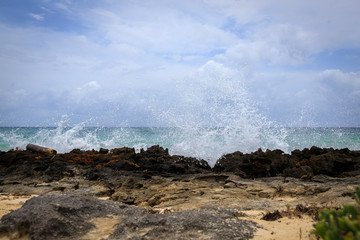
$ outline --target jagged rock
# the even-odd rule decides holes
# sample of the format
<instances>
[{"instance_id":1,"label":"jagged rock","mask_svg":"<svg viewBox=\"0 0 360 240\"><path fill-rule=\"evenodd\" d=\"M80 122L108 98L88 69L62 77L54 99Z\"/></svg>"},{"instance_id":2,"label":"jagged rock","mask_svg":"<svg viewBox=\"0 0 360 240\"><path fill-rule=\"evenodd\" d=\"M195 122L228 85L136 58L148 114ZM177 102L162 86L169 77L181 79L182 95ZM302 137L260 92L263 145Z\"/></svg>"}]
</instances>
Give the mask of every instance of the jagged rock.
<instances>
[{"instance_id":1,"label":"jagged rock","mask_svg":"<svg viewBox=\"0 0 360 240\"><path fill-rule=\"evenodd\" d=\"M101 200L94 198L78 196L72 194L58 193L44 195L28 200L21 208L2 217L0 228L0 236L4 237L15 236L19 238L27 236L31 239L74 239L83 235L95 227L90 221L91 219L103 217L121 216L122 217L144 215L148 212L144 209L133 207L117 202Z\"/></svg>"},{"instance_id":2,"label":"jagged rock","mask_svg":"<svg viewBox=\"0 0 360 240\"><path fill-rule=\"evenodd\" d=\"M159 145L156 145L152 146L145 151L144 149L141 149L140 153L144 155L149 155L154 157L155 156L169 156L168 150L167 148L165 149L159 146Z\"/></svg>"},{"instance_id":3,"label":"jagged rock","mask_svg":"<svg viewBox=\"0 0 360 240\"><path fill-rule=\"evenodd\" d=\"M129 159L133 159L135 156L136 155L135 150L134 148L122 147L124 148L116 148L111 150L110 153L111 151L114 155L118 155L122 158L129 160Z\"/></svg>"},{"instance_id":4,"label":"jagged rock","mask_svg":"<svg viewBox=\"0 0 360 240\"><path fill-rule=\"evenodd\" d=\"M168 150L157 145L149 148L145 151L142 149L140 153L136 155L136 162L141 170L157 174L161 173L170 174L191 174L211 171L211 168L206 161L193 158L186 157L180 156L173 156L169 155Z\"/></svg>"},{"instance_id":5,"label":"jagged rock","mask_svg":"<svg viewBox=\"0 0 360 240\"><path fill-rule=\"evenodd\" d=\"M351 172L359 170L360 156L360 151L350 151L349 149L345 149L335 150L331 148L327 149L325 148L323 149L315 147L310 148L312 149L303 149L302 154L298 152L297 156L299 160L296 165L298 166L309 166L312 170L315 175L322 174L333 176L339 176L346 172Z\"/></svg>"},{"instance_id":6,"label":"jagged rock","mask_svg":"<svg viewBox=\"0 0 360 240\"><path fill-rule=\"evenodd\" d=\"M282 150L276 150L272 151L268 150L265 152L259 150L251 154L245 154L238 152L227 154L218 160L214 167L214 172L233 172L245 178L249 178L268 177L275 176L282 173L284 169L290 167L295 166L295 161L287 156L283 154Z\"/></svg>"},{"instance_id":7,"label":"jagged rock","mask_svg":"<svg viewBox=\"0 0 360 240\"><path fill-rule=\"evenodd\" d=\"M281 176L298 178L308 174L318 175L323 174L334 177L343 176L357 176L360 169L360 151L351 151L347 149L335 150L331 148L325 149L314 147L307 149L293 151L291 155L283 153L281 150L265 151L260 150L249 154L238 152L227 154L220 158L212 169L206 161L189 157L170 155L167 150L157 145L137 153L133 148L115 148L105 155L106 149L102 149L100 152L90 151L73 150L69 153L52 155L35 153L28 151L17 151L1 152L0 157L0 183L2 178L9 179L38 179L46 182L57 181L65 177L80 175L93 180L115 178L123 171L146 174L148 176L167 176L208 173L212 171L217 173L224 172L232 172L244 178L255 178Z\"/></svg>"},{"instance_id":8,"label":"jagged rock","mask_svg":"<svg viewBox=\"0 0 360 240\"><path fill-rule=\"evenodd\" d=\"M216 172L232 172L244 178L249 178L270 177L280 175L299 178L307 174L312 174L316 175L323 174L330 176L337 176L346 175L347 171L352 176L356 175L356 171L358 171L360 167L360 151L351 151L348 149L335 150L331 148L328 149L324 148L313 147L309 149L305 148L304 150L294 150L291 155L285 154L280 150L276 150L272 151L268 150L265 152L259 150L259 151L249 154L245 154L238 152L227 154L218 160L213 169Z\"/></svg>"}]
</instances>

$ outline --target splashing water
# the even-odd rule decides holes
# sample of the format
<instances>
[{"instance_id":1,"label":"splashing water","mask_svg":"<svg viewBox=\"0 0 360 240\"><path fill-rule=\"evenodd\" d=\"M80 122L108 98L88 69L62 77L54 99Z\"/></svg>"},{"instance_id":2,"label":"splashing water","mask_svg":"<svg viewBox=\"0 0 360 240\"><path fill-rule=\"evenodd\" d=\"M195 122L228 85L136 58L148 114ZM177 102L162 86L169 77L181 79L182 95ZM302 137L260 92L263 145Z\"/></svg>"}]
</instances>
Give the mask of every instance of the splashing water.
<instances>
[{"instance_id":1,"label":"splashing water","mask_svg":"<svg viewBox=\"0 0 360 240\"><path fill-rule=\"evenodd\" d=\"M139 152L141 148L145 148L158 144L165 147L169 147L171 142L169 133L172 129L162 128L128 128L86 127L81 123L72 127L59 125L58 127L46 127L42 128L36 127L12 128L0 128L0 150L5 151L12 149L24 149L28 143L31 143L51 148L56 149L58 153L64 153L76 148L83 150L87 150L105 148L111 149L124 146L129 147L133 147Z\"/></svg>"},{"instance_id":2,"label":"splashing water","mask_svg":"<svg viewBox=\"0 0 360 240\"><path fill-rule=\"evenodd\" d=\"M279 148L287 150L288 146L284 139L286 136L286 130L271 128L271 123L258 113L252 105L248 98L239 72L231 70L218 63L210 61L206 64L192 77L183 81L178 83L177 92L178 97L172 105L162 106L158 106L153 112L154 115L158 116L163 124L172 126L178 129L176 138L171 147L171 153L196 157L208 160L210 164L214 164L216 160L226 153L237 151L248 152L254 151L260 148Z\"/></svg>"}]
</instances>

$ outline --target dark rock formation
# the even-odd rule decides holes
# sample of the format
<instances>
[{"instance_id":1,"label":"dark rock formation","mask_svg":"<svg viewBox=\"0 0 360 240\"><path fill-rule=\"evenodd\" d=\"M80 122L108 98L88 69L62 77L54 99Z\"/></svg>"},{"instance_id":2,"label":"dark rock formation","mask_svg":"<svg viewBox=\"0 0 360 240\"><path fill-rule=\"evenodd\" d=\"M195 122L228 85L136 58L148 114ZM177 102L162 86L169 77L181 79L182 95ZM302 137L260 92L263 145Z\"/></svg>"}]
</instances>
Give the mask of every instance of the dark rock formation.
<instances>
[{"instance_id":1,"label":"dark rock formation","mask_svg":"<svg viewBox=\"0 0 360 240\"><path fill-rule=\"evenodd\" d=\"M297 167L302 166L310 166L314 174L323 174L331 176L340 176L344 173L358 171L360 166L360 151L351 151L347 148L345 149L335 150L331 148L327 149L323 149L315 147L310 148L312 149L305 149L301 152L297 152L297 156L298 160L296 164Z\"/></svg>"},{"instance_id":2,"label":"dark rock formation","mask_svg":"<svg viewBox=\"0 0 360 240\"><path fill-rule=\"evenodd\" d=\"M360 166L360 151L351 151L347 149L335 150L331 148L328 149L324 148L312 147L311 149L297 150L293 151L292 154L285 154L280 150L276 150L272 151L268 150L264 152L260 149L256 152L249 154L244 154L240 152L236 152L224 155L221 159L218 160L213 169L216 172L232 172L242 177L248 178L271 177L281 175L287 177L294 177L299 178L306 175L313 175L324 174L330 176L336 177L344 175L348 175L353 176L359 174Z\"/></svg>"},{"instance_id":3,"label":"dark rock formation","mask_svg":"<svg viewBox=\"0 0 360 240\"><path fill-rule=\"evenodd\" d=\"M282 174L285 169L291 167L295 167L296 161L292 156L285 154L280 150L276 150L272 151L268 150L264 153L260 148L258 151L250 154L245 154L238 152L233 153L224 155L221 159L219 159L214 167L214 172L223 172L221 171L229 172L233 172L245 178L251 178L266 177L275 176L279 174Z\"/></svg>"},{"instance_id":4,"label":"dark rock formation","mask_svg":"<svg viewBox=\"0 0 360 240\"><path fill-rule=\"evenodd\" d=\"M147 214L146 210L111 201L100 200L95 198L77 196L72 194L56 193L52 193L28 200L21 208L4 216L1 220L0 231L0 236L17 236L18 238L29 235L29 239L74 239L83 235L96 226L89 221L92 219L102 217L119 216L126 217L130 215L133 216Z\"/></svg>"},{"instance_id":5,"label":"dark rock formation","mask_svg":"<svg viewBox=\"0 0 360 240\"><path fill-rule=\"evenodd\" d=\"M254 153L246 154L239 152L227 154L220 158L212 169L206 161L193 158L174 155L169 155L168 150L158 146L153 146L136 154L135 149L126 147L109 150L105 149L98 151L83 151L75 149L69 153L52 155L19 150L0 153L0 182L5 181L23 181L27 179L36 179L43 182L59 181L65 177L82 176L90 180L111 179L115 178L125 171L142 175L146 178L153 176L170 176L207 173L213 171L217 173L224 172L231 172L244 178L255 178L279 176L300 178L304 176L310 176L322 174L335 177L360 175L360 151L351 151L347 149L335 150L331 148L325 149L314 147L302 150L295 150L290 154L286 154L280 150L268 150L264 152L260 149Z\"/></svg>"},{"instance_id":6,"label":"dark rock formation","mask_svg":"<svg viewBox=\"0 0 360 240\"><path fill-rule=\"evenodd\" d=\"M24 180L28 178L40 180L46 182L57 181L65 177L74 176L75 173L80 174L90 179L95 180L107 177L115 177L119 171L128 171L141 173L145 173L149 175L168 175L189 174L207 172L212 170L206 161L193 158L178 156L172 156L168 154L168 150L158 146L153 146L136 154L134 148L117 148L110 151L110 153L103 149L99 152L95 151L82 151L78 149L74 149L69 153L52 155L48 154L44 154L27 151L12 151L0 153L0 184L3 178L10 179L8 178Z\"/></svg>"},{"instance_id":7,"label":"dark rock formation","mask_svg":"<svg viewBox=\"0 0 360 240\"><path fill-rule=\"evenodd\" d=\"M149 172L160 173L169 173L178 174L199 173L212 170L206 161L193 158L186 157L180 156L172 156L168 154L168 149L164 149L157 145L149 148L145 151L143 150L138 154L136 156L136 163L143 169Z\"/></svg>"}]
</instances>

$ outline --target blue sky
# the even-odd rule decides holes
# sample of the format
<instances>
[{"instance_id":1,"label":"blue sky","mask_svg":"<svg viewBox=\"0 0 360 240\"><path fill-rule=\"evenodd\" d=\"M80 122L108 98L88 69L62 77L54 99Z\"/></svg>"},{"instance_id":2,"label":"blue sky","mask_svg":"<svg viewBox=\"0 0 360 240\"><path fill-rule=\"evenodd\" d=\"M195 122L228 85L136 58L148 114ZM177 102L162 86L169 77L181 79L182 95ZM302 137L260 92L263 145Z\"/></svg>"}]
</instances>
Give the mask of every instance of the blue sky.
<instances>
[{"instance_id":1,"label":"blue sky","mask_svg":"<svg viewBox=\"0 0 360 240\"><path fill-rule=\"evenodd\" d=\"M73 124L84 122L88 125L115 126L155 126L180 124L178 118L218 125L228 124L227 118L239 119L244 114L248 122L255 116L278 125L291 126L360 126L360 33L358 29L360 2L356 0L338 1L332 0L306 1L266 0L251 1L231 0L168 1L63 0L1 0L0 8L0 126L35 126L54 125L65 116Z\"/></svg>"}]
</instances>

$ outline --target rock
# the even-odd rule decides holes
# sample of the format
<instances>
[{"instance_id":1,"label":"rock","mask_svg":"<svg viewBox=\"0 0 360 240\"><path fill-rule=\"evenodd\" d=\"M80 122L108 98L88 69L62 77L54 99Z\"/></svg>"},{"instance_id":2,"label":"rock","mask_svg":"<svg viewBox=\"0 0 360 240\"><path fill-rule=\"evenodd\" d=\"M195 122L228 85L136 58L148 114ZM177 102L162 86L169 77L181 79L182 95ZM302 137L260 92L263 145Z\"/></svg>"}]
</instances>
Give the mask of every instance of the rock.
<instances>
[{"instance_id":1,"label":"rock","mask_svg":"<svg viewBox=\"0 0 360 240\"><path fill-rule=\"evenodd\" d=\"M27 178L36 178L45 181L57 181L65 177L80 174L92 180L116 177L121 171L140 172L149 175L167 176L208 173L212 171L217 173L224 172L232 172L243 178L251 178L272 177L280 175L287 177L295 177L299 178L305 175L316 175L323 174L334 177L341 176L357 176L360 169L360 151L352 151L345 149L338 150L314 147L302 150L295 150L289 155L280 150L266 151L259 150L250 154L245 154L238 152L227 154L220 158L212 169L206 161L189 157L169 155L168 150L156 145L138 153L132 148L115 148L108 153L108 149L100 149L100 151L82 151L76 148L69 153L52 155L36 153L28 151L12 151L0 153L0 176L22 179ZM74 168L79 169L78 173L74 172Z\"/></svg>"},{"instance_id":2,"label":"rock","mask_svg":"<svg viewBox=\"0 0 360 240\"><path fill-rule=\"evenodd\" d=\"M167 148L165 149L159 146L159 145L156 145L152 146L145 151L143 150L145 149L141 149L140 153L153 156L169 156L168 150Z\"/></svg>"},{"instance_id":3,"label":"rock","mask_svg":"<svg viewBox=\"0 0 360 240\"><path fill-rule=\"evenodd\" d=\"M102 149L100 152L92 151L82 151L78 149L74 149L69 153L51 155L36 153L28 151L11 151L0 154L0 179L9 179L18 180L35 179L47 182L58 181L65 177L72 177L78 175L93 180L116 178L123 171L144 173L148 176L155 175L177 175L210 172L211 168L206 161L193 158L178 156L170 156L167 150L159 146L155 146L136 154L134 148L118 148L111 150L111 154L105 154L106 149Z\"/></svg>"},{"instance_id":4,"label":"rock","mask_svg":"<svg viewBox=\"0 0 360 240\"><path fill-rule=\"evenodd\" d=\"M35 239L76 239L80 238L95 228L94 221L98 218L113 218L118 219L119 223L115 225L114 231L108 239L187 239L191 238L202 239L248 239L252 238L255 231L260 226L251 221L239 219L239 217L245 216L241 212L235 209L228 209L217 207L204 207L199 210L195 210L179 212L172 212L164 214L150 214L147 210L107 200L101 200L93 198L77 196L72 194L54 193L40 196L29 200L19 209L6 215L1 219L0 230L0 237L11 237Z\"/></svg>"},{"instance_id":5,"label":"rock","mask_svg":"<svg viewBox=\"0 0 360 240\"><path fill-rule=\"evenodd\" d=\"M251 221L239 219L240 216L244 216L240 212L234 209L226 209L218 207L205 207L198 210L193 210L178 212L173 212L162 214L151 214L140 216L130 216L116 225L116 230L110 237L110 239L225 239L249 239L253 238L255 232L259 225Z\"/></svg>"},{"instance_id":6,"label":"rock","mask_svg":"<svg viewBox=\"0 0 360 240\"><path fill-rule=\"evenodd\" d=\"M135 201L135 197L133 196L132 196L131 192L126 192L118 191L112 195L110 199L114 201L121 202L126 204L133 205Z\"/></svg>"},{"instance_id":7,"label":"rock","mask_svg":"<svg viewBox=\"0 0 360 240\"><path fill-rule=\"evenodd\" d=\"M149 148L146 151L142 149L140 153L136 155L136 164L138 164L140 170L151 172L155 174L162 174L171 175L175 174L175 175L200 173L207 172L211 171L211 168L206 161L193 158L186 157L180 156L173 156L169 155L168 150L157 145Z\"/></svg>"},{"instance_id":8,"label":"rock","mask_svg":"<svg viewBox=\"0 0 360 240\"><path fill-rule=\"evenodd\" d=\"M278 175L282 175L286 177L295 177L299 178L305 175L316 175L323 174L334 177L344 175L354 176L360 168L360 151L351 151L348 149L335 150L331 148L319 148L314 146L309 149L297 150L292 151L291 155L285 154L280 150L267 151L265 152L259 150L256 152L249 154L245 154L238 152L227 154L218 160L213 169L216 172L232 172L242 177L247 178L272 177Z\"/></svg>"},{"instance_id":9,"label":"rock","mask_svg":"<svg viewBox=\"0 0 360 240\"><path fill-rule=\"evenodd\" d=\"M86 179L93 181L105 179L109 179L116 176L116 175L112 169L110 168L91 168L90 170L89 168L85 175Z\"/></svg>"},{"instance_id":10,"label":"rock","mask_svg":"<svg viewBox=\"0 0 360 240\"><path fill-rule=\"evenodd\" d=\"M270 212L264 215L261 219L262 220L270 221L274 221L279 219L283 217L282 216L281 213L277 210L273 212Z\"/></svg>"},{"instance_id":11,"label":"rock","mask_svg":"<svg viewBox=\"0 0 360 240\"><path fill-rule=\"evenodd\" d=\"M99 151L99 153L106 154L110 151L109 150L104 148L100 148Z\"/></svg>"},{"instance_id":12,"label":"rock","mask_svg":"<svg viewBox=\"0 0 360 240\"><path fill-rule=\"evenodd\" d=\"M295 161L283 154L282 150L276 150L272 151L268 150L265 152L259 149L257 152L250 154L244 154L240 152L233 153L224 155L223 157L219 159L213 168L215 172L233 172L238 175L245 178L254 178L275 176L282 173L285 168L291 166L295 166Z\"/></svg>"},{"instance_id":13,"label":"rock","mask_svg":"<svg viewBox=\"0 0 360 240\"><path fill-rule=\"evenodd\" d=\"M31 239L71 239L78 238L86 233L95 227L90 220L95 218L117 216L126 217L130 215L133 216L148 214L146 210L111 201L100 200L95 198L77 196L72 194L58 193L52 193L33 198L27 201L21 208L2 217L0 228L0 237L16 236L19 238L27 236Z\"/></svg>"},{"instance_id":14,"label":"rock","mask_svg":"<svg viewBox=\"0 0 360 240\"><path fill-rule=\"evenodd\" d=\"M283 173L284 177L290 177L301 178L305 176L312 176L313 172L312 168L308 166L299 166L301 167L296 167L288 168L284 169Z\"/></svg>"},{"instance_id":15,"label":"rock","mask_svg":"<svg viewBox=\"0 0 360 240\"><path fill-rule=\"evenodd\" d=\"M136 153L135 154L135 149L133 148L124 147L122 148L116 148L111 150L112 154L117 155L122 158L127 160L132 159L135 157Z\"/></svg>"},{"instance_id":16,"label":"rock","mask_svg":"<svg viewBox=\"0 0 360 240\"><path fill-rule=\"evenodd\" d=\"M84 152L82 151L81 150L77 148L78 149L74 149L69 152L71 153L75 153L80 154Z\"/></svg>"},{"instance_id":17,"label":"rock","mask_svg":"<svg viewBox=\"0 0 360 240\"><path fill-rule=\"evenodd\" d=\"M330 176L339 176L344 173L351 172L359 170L360 156L360 151L352 151L345 149L335 150L331 148L327 149L323 149L315 147L312 147L310 150L304 149L302 153L303 154L297 153L299 160L296 164L296 166L308 166L313 170L314 175L323 174Z\"/></svg>"}]
</instances>

